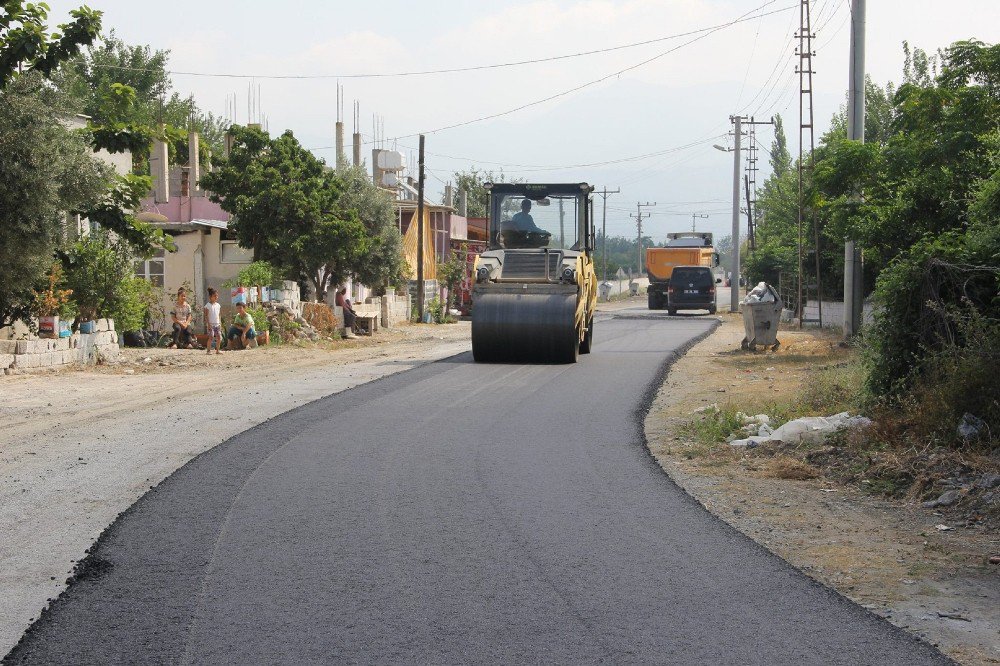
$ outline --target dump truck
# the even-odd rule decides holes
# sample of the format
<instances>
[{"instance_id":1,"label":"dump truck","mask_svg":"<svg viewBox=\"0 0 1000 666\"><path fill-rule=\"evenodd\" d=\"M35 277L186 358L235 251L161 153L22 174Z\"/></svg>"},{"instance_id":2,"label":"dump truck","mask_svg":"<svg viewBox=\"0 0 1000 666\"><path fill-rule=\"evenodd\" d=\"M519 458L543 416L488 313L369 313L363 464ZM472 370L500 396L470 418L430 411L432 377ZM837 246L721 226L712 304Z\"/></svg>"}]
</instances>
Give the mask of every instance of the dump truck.
<instances>
[{"instance_id":1,"label":"dump truck","mask_svg":"<svg viewBox=\"0 0 1000 666\"><path fill-rule=\"evenodd\" d=\"M517 361L551 363L575 363L579 354L589 354L593 345L594 317L597 300L597 283L593 257L595 242L592 193L594 188L586 183L559 184L497 183L486 185L490 195L487 249L476 260L472 302L472 343L474 359L478 362Z\"/></svg>"},{"instance_id":2,"label":"dump truck","mask_svg":"<svg viewBox=\"0 0 1000 666\"><path fill-rule=\"evenodd\" d=\"M715 269L719 264L719 254L714 250L712 233L704 232L681 232L668 234L666 247L648 248L646 252L646 269L650 284L648 288L648 309L653 310L667 308L670 281L674 268L681 266L703 266Z\"/></svg>"}]
</instances>

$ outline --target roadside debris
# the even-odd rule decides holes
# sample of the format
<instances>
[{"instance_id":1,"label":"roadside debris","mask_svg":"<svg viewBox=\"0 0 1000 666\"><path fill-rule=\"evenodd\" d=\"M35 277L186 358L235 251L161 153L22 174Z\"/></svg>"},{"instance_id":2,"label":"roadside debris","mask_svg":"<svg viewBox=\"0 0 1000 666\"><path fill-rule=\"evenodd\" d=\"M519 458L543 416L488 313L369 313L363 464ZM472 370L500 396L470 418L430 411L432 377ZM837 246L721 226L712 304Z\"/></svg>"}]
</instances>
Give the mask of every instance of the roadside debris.
<instances>
[{"instance_id":1,"label":"roadside debris","mask_svg":"<svg viewBox=\"0 0 1000 666\"><path fill-rule=\"evenodd\" d=\"M971 440L978 439L988 427L985 421L974 415L967 412L962 417L959 424L956 429L958 436L967 441Z\"/></svg>"},{"instance_id":2,"label":"roadside debris","mask_svg":"<svg viewBox=\"0 0 1000 666\"><path fill-rule=\"evenodd\" d=\"M758 434L741 439L735 439L730 442L731 446L738 447L754 448L762 444L770 442L782 442L788 444L821 444L830 435L840 430L870 425L870 419L862 416L851 416L847 411L828 417L805 417L793 420L766 434L762 434L761 430L770 431L770 427L762 423L758 428Z\"/></svg>"},{"instance_id":3,"label":"roadside debris","mask_svg":"<svg viewBox=\"0 0 1000 666\"><path fill-rule=\"evenodd\" d=\"M937 498L933 500L927 501L922 504L924 508L933 508L953 506L961 497L961 491L957 489L953 489L945 492Z\"/></svg>"}]
</instances>

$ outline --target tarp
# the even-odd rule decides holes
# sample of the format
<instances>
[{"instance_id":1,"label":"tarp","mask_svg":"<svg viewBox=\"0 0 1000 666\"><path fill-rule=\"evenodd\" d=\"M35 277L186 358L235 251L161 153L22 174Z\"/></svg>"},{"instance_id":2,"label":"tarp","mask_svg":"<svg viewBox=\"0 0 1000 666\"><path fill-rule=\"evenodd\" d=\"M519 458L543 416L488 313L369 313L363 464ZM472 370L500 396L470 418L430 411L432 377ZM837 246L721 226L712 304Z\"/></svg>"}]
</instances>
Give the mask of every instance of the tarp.
<instances>
[{"instance_id":1,"label":"tarp","mask_svg":"<svg viewBox=\"0 0 1000 666\"><path fill-rule=\"evenodd\" d=\"M425 208L423 222L424 262L424 280L435 280L437 262L434 247L433 238L430 227L428 212ZM412 271L411 279L416 279L418 262L418 243L417 235L418 228L415 223L417 215L415 210L412 219L403 238L403 250L404 256Z\"/></svg>"}]
</instances>

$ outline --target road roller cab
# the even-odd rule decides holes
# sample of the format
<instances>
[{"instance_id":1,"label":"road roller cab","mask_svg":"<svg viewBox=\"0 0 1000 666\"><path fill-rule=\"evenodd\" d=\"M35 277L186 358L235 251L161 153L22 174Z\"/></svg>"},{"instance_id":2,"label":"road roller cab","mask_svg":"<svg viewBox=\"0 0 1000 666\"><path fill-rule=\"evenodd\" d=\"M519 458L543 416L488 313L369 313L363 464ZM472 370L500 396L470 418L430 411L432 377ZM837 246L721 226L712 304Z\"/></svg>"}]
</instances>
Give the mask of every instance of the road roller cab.
<instances>
[{"instance_id":1,"label":"road roller cab","mask_svg":"<svg viewBox=\"0 0 1000 666\"><path fill-rule=\"evenodd\" d=\"M576 362L578 353L590 353L593 337L593 316L597 300L597 284L593 261L594 236L591 194L594 188L585 183L563 184L487 184L490 194L487 250L477 259L473 292L472 331L473 354L476 361L507 361Z\"/></svg>"}]
</instances>

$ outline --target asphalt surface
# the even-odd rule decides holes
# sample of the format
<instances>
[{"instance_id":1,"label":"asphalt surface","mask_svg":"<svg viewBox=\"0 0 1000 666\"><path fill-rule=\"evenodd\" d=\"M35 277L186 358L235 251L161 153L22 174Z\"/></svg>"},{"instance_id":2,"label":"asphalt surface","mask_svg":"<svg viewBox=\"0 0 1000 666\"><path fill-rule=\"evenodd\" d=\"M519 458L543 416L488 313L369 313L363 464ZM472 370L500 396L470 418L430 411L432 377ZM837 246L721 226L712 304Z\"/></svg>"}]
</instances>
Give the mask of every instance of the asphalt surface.
<instances>
[{"instance_id":1,"label":"asphalt surface","mask_svg":"<svg viewBox=\"0 0 1000 666\"><path fill-rule=\"evenodd\" d=\"M468 353L327 397L264 423L201 455L149 493L105 532L74 582L6 659L10 664L198 663L461 663L904 664L947 663L939 653L803 575L706 512L664 475L644 449L642 413L673 354L710 329L710 319L620 318L597 323L594 353L564 366L475 365Z\"/></svg>"}]
</instances>

